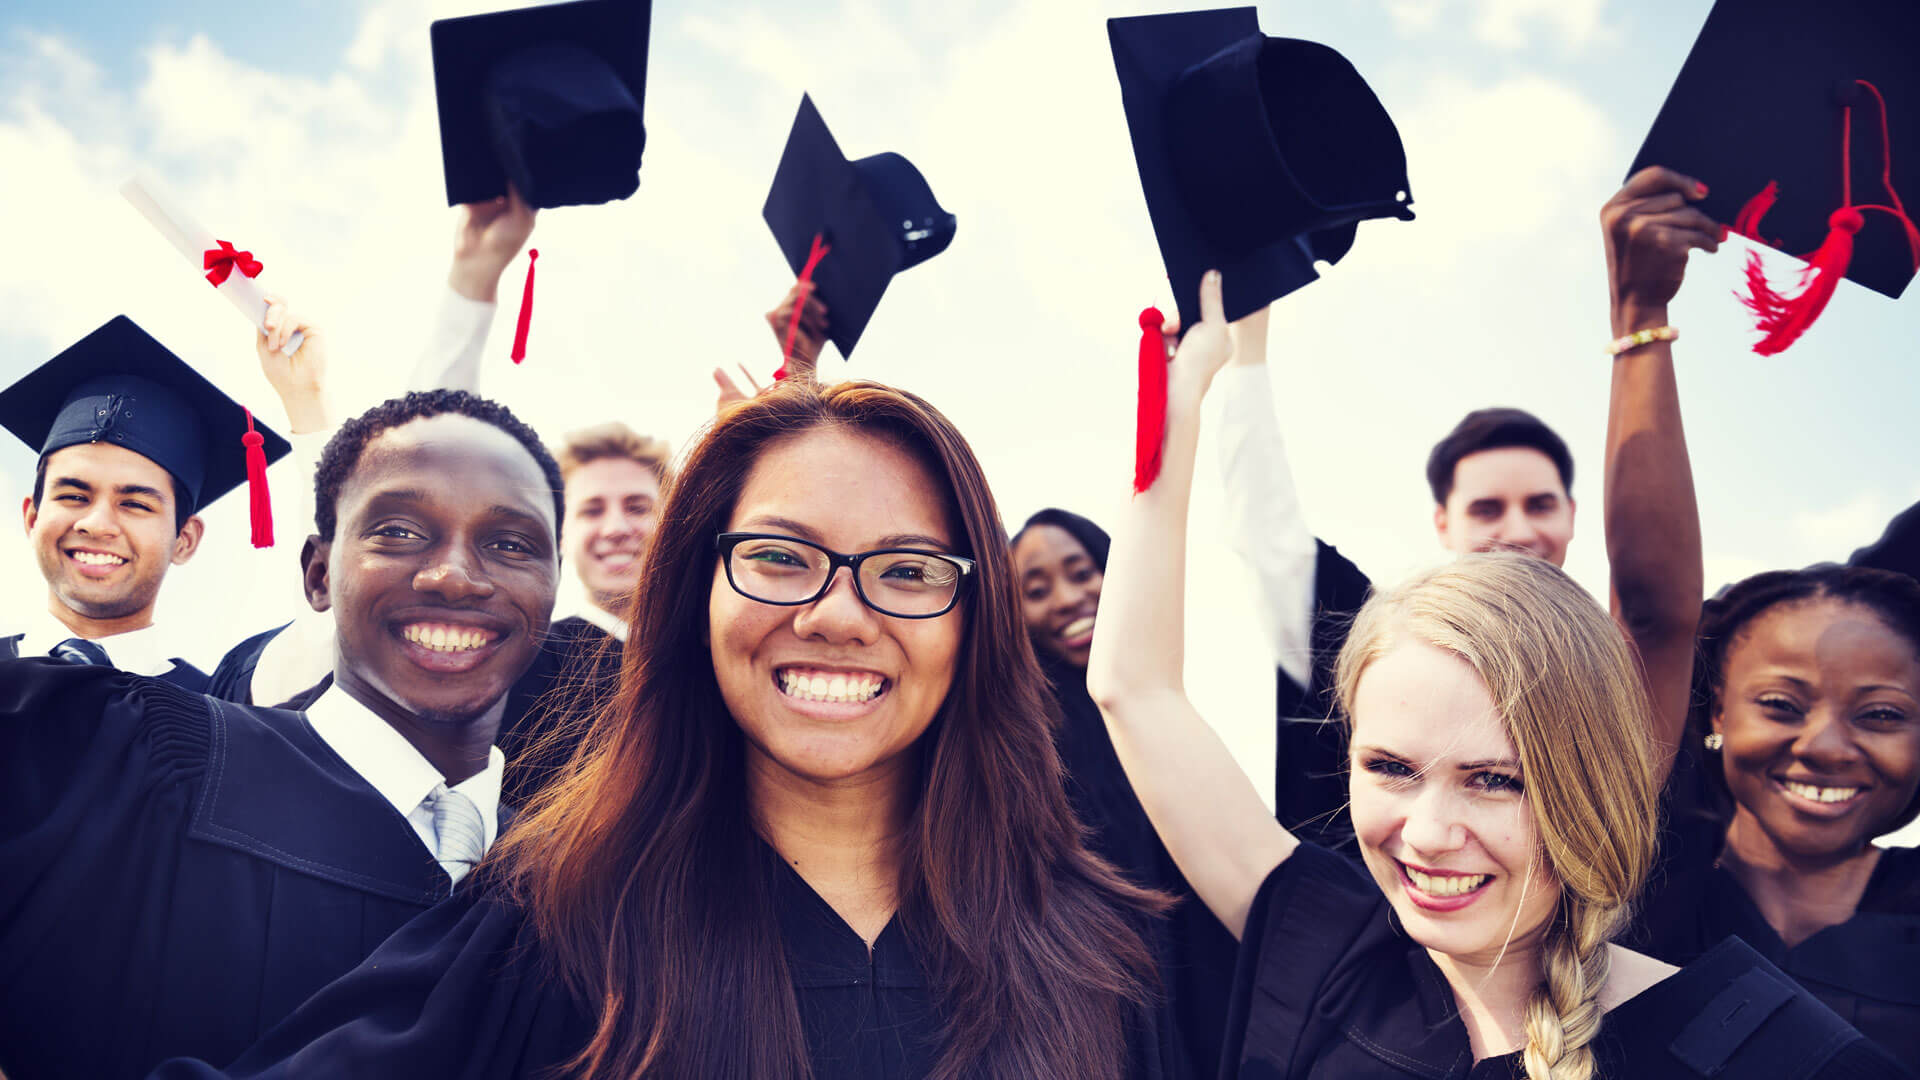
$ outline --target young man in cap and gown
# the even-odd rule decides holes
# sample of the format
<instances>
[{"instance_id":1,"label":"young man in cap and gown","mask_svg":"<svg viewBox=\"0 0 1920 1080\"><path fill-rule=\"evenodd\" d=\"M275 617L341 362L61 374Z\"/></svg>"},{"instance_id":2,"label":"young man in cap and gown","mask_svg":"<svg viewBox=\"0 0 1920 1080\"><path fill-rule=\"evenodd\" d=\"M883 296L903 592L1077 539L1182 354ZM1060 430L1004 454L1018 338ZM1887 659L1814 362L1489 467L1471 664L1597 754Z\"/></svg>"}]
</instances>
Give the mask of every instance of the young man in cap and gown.
<instances>
[{"instance_id":1,"label":"young man in cap and gown","mask_svg":"<svg viewBox=\"0 0 1920 1080\"><path fill-rule=\"evenodd\" d=\"M333 613L335 674L315 690L302 713L244 706L110 669L40 660L0 661L0 972L0 1068L12 1079L138 1077L175 1054L229 1060L324 984L355 966L393 930L449 894L500 833L504 757L494 745L506 697L539 653L558 578L559 470L533 432L498 405L457 392L439 391L390 401L343 425L323 455L316 484L316 533L304 550L305 587L313 607Z\"/></svg>"}]
</instances>

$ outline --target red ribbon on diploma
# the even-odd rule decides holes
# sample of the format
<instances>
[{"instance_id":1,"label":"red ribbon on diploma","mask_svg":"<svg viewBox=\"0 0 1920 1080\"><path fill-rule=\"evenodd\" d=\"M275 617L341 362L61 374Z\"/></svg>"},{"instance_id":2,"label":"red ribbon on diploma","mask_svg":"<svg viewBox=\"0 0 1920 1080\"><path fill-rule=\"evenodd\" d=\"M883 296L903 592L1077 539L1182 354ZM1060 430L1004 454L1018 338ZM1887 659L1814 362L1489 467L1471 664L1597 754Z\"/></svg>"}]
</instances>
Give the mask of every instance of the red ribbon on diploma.
<instances>
[{"instance_id":1,"label":"red ribbon on diploma","mask_svg":"<svg viewBox=\"0 0 1920 1080\"><path fill-rule=\"evenodd\" d=\"M207 270L206 279L216 287L222 285L236 267L247 278L257 277L264 268L262 263L253 258L251 251L236 250L232 243L222 240L217 240L218 247L205 250L203 254L203 268Z\"/></svg>"}]
</instances>

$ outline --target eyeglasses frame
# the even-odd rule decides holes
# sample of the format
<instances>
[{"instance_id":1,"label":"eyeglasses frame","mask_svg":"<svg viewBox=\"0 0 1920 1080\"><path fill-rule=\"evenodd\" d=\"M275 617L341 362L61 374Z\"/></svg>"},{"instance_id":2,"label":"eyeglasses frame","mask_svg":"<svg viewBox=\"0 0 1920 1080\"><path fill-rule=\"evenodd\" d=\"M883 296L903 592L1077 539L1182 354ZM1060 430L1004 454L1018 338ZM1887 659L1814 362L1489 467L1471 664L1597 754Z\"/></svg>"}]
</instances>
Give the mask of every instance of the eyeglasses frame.
<instances>
[{"instance_id":1,"label":"eyeglasses frame","mask_svg":"<svg viewBox=\"0 0 1920 1080\"><path fill-rule=\"evenodd\" d=\"M841 567L848 567L854 592L863 605L879 614L898 619L930 619L947 615L957 605L966 582L970 581L976 562L970 557L918 548L892 547L851 554L838 553L820 544L787 534L758 532L721 532L715 536L715 551L721 559L729 585L740 595L755 602L775 606L799 607L816 603L830 591ZM752 595L740 587L734 578L731 563L732 550L741 542L756 539L788 541L807 546L825 554L829 561L828 573L820 589L810 598L787 601L771 601ZM860 565L870 557L888 554L912 554L942 559L958 566L961 575L947 604L940 611L923 614L903 614L886 609L876 604L867 596L861 583Z\"/></svg>"}]
</instances>

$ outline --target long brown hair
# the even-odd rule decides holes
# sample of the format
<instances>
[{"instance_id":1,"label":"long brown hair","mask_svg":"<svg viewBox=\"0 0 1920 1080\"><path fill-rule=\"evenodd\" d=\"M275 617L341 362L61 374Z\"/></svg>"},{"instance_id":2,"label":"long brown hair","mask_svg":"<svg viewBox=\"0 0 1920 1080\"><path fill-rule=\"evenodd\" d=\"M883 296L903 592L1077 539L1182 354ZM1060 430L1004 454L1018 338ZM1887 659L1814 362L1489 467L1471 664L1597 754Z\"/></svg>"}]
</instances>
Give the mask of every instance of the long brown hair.
<instances>
[{"instance_id":1,"label":"long brown hair","mask_svg":"<svg viewBox=\"0 0 1920 1080\"><path fill-rule=\"evenodd\" d=\"M936 409L911 394L866 382L819 387L794 381L724 412L688 454L667 502L631 612L632 626L618 691L594 720L578 754L498 847L493 869L510 896L526 908L546 957L579 1000L597 1005L597 1030L571 1066L587 1080L690 1076L774 1080L811 1076L771 894L773 865L755 831L746 794L744 738L722 701L706 639L717 533L724 530L755 461L770 447L813 428L839 426L888 440L920 458L936 479L975 567L952 689L918 744L921 783L901 856L898 917L946 1017L936 1077L1115 1078L1125 1069L1127 1010L1148 997L1154 965L1141 933L1163 899L1128 884L1088 851L1067 800L1049 728L1046 691L1022 619L1011 560L984 475L963 437Z\"/></svg>"}]
</instances>

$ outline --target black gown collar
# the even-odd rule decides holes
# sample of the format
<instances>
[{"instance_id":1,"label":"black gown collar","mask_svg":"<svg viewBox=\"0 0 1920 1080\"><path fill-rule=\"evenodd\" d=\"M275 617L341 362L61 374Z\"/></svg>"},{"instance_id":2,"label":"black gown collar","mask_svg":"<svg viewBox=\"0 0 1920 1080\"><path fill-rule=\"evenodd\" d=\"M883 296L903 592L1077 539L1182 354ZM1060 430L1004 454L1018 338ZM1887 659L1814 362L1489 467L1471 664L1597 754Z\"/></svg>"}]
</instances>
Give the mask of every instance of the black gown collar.
<instances>
[{"instance_id":1,"label":"black gown collar","mask_svg":"<svg viewBox=\"0 0 1920 1080\"><path fill-rule=\"evenodd\" d=\"M205 696L211 713L207 780L193 814L190 835L284 867L376 895L426 905L445 898L451 882L402 815L328 747L300 713L238 705Z\"/></svg>"},{"instance_id":2,"label":"black gown collar","mask_svg":"<svg viewBox=\"0 0 1920 1080\"><path fill-rule=\"evenodd\" d=\"M885 989L921 989L928 985L896 912L877 937L870 954L866 943L772 846L762 841L794 986L816 988L872 984Z\"/></svg>"}]
</instances>

